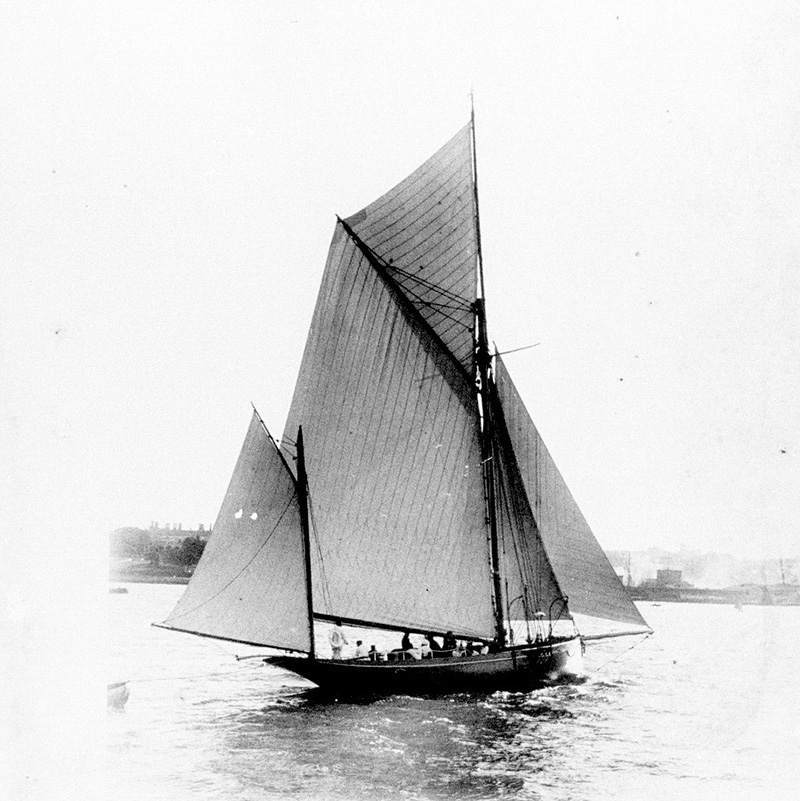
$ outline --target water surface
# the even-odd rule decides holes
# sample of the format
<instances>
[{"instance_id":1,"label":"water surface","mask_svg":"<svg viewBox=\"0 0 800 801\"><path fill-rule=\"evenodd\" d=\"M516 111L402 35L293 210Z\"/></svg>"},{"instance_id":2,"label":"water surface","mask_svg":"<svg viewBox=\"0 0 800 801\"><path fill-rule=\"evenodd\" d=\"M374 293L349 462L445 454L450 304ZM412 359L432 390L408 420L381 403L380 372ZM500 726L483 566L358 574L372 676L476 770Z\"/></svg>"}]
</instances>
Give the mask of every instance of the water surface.
<instances>
[{"instance_id":1,"label":"water surface","mask_svg":"<svg viewBox=\"0 0 800 801\"><path fill-rule=\"evenodd\" d=\"M109 797L116 801L212 799L470 799L642 799L795 799L800 785L800 696L796 667L800 659L800 608L744 607L680 604L640 605L657 634L636 646L632 637L587 646L588 680L583 684L549 688L525 694L462 695L436 699L398 697L359 703L323 699L303 680L253 659L237 662L234 657L261 651L151 628L150 623L164 618L184 588L166 585L128 585L128 595L109 595L110 615L108 681L131 679L131 696L123 712L109 712L106 764Z\"/></svg>"}]
</instances>

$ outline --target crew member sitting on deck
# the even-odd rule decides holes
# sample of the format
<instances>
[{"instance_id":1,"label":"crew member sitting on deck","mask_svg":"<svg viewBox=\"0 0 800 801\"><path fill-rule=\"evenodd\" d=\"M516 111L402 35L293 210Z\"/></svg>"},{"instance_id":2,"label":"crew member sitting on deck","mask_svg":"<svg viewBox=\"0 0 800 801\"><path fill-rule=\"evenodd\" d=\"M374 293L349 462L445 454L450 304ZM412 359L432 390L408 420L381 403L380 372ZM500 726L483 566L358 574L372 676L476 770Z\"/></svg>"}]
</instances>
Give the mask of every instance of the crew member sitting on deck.
<instances>
[{"instance_id":1,"label":"crew member sitting on deck","mask_svg":"<svg viewBox=\"0 0 800 801\"><path fill-rule=\"evenodd\" d=\"M410 638L410 632L406 631L403 636L401 643L401 647L393 650L388 653L388 661L402 661L414 658L419 658L419 653L414 651L414 646Z\"/></svg>"},{"instance_id":2,"label":"crew member sitting on deck","mask_svg":"<svg viewBox=\"0 0 800 801\"><path fill-rule=\"evenodd\" d=\"M443 650L451 652L457 648L457 642L455 637L452 631L448 631L444 636L443 641Z\"/></svg>"},{"instance_id":3,"label":"crew member sitting on deck","mask_svg":"<svg viewBox=\"0 0 800 801\"><path fill-rule=\"evenodd\" d=\"M362 658L367 656L367 649L363 644L363 640L357 640L356 643L355 654L355 658Z\"/></svg>"},{"instance_id":4,"label":"crew member sitting on deck","mask_svg":"<svg viewBox=\"0 0 800 801\"><path fill-rule=\"evenodd\" d=\"M370 660L375 662L380 660L380 654L377 650L375 644L372 644L367 654Z\"/></svg>"}]
</instances>

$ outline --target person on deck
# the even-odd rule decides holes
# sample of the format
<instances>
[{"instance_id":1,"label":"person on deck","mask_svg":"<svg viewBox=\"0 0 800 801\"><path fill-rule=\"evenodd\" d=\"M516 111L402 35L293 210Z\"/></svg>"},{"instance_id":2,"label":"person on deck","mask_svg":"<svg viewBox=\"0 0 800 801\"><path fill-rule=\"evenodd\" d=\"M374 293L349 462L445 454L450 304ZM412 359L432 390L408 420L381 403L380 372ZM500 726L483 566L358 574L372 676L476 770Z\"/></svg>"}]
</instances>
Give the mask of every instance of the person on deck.
<instances>
[{"instance_id":1,"label":"person on deck","mask_svg":"<svg viewBox=\"0 0 800 801\"><path fill-rule=\"evenodd\" d=\"M374 662L379 661L380 655L376 648L375 644L372 644L367 654L370 660Z\"/></svg>"},{"instance_id":2,"label":"person on deck","mask_svg":"<svg viewBox=\"0 0 800 801\"><path fill-rule=\"evenodd\" d=\"M401 650L406 651L413 649L413 645L410 639L410 632L406 631L403 636L401 643Z\"/></svg>"},{"instance_id":3,"label":"person on deck","mask_svg":"<svg viewBox=\"0 0 800 801\"><path fill-rule=\"evenodd\" d=\"M348 641L342 629L340 620L335 620L334 625L329 634L329 640L332 651L332 658L339 661L342 657L342 650L343 646L348 644Z\"/></svg>"},{"instance_id":4,"label":"person on deck","mask_svg":"<svg viewBox=\"0 0 800 801\"><path fill-rule=\"evenodd\" d=\"M356 643L355 654L355 658L361 658L367 656L367 649L363 644L363 640L357 640Z\"/></svg>"},{"instance_id":5,"label":"person on deck","mask_svg":"<svg viewBox=\"0 0 800 801\"><path fill-rule=\"evenodd\" d=\"M447 631L443 639L443 650L450 652L456 650L457 646L457 641L452 631Z\"/></svg>"}]
</instances>

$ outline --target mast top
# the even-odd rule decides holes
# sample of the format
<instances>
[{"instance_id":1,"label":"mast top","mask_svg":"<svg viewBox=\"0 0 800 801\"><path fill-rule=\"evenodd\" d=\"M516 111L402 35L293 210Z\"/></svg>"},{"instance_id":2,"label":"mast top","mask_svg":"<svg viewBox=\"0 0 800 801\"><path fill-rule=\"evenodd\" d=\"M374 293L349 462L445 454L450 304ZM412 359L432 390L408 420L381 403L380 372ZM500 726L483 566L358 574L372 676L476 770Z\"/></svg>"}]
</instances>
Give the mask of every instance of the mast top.
<instances>
[{"instance_id":1,"label":"mast top","mask_svg":"<svg viewBox=\"0 0 800 801\"><path fill-rule=\"evenodd\" d=\"M475 115L473 98L471 92L471 115L470 119L472 162L472 180L474 200L475 228L475 232L477 253L476 253L478 273L478 296L485 300L485 288L482 255L478 190L477 157L475 123Z\"/></svg>"}]
</instances>

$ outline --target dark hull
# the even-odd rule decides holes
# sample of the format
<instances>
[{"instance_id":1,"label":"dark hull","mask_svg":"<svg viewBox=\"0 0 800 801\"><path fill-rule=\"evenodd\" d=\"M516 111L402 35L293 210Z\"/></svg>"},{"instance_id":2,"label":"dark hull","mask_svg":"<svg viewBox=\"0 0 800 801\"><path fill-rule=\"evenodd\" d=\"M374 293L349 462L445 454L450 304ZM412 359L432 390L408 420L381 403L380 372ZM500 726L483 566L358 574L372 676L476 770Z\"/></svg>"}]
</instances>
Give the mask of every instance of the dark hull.
<instances>
[{"instance_id":1,"label":"dark hull","mask_svg":"<svg viewBox=\"0 0 800 801\"><path fill-rule=\"evenodd\" d=\"M458 658L430 659L389 663L354 660L333 660L286 656L269 658L270 663L291 671L313 682L326 691L340 695L386 695L390 694L435 695L462 692L525 691L546 685L578 678L582 675L582 647L579 637L504 651L494 654Z\"/></svg>"}]
</instances>

